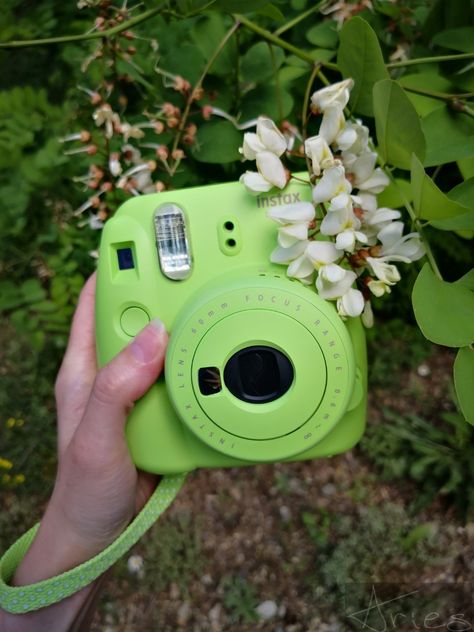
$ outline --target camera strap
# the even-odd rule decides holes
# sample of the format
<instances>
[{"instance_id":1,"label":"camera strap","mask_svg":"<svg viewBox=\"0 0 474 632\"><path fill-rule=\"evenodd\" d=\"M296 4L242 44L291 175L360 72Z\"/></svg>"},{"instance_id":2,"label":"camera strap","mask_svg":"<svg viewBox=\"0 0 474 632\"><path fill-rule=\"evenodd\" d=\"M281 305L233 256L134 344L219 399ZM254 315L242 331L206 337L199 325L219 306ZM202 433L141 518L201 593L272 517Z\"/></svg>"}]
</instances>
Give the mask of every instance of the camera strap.
<instances>
[{"instance_id":1,"label":"camera strap","mask_svg":"<svg viewBox=\"0 0 474 632\"><path fill-rule=\"evenodd\" d=\"M16 541L6 552L0 560L0 607L9 612L18 614L30 612L56 603L77 592L94 581L132 547L170 505L182 487L186 474L164 476L145 506L124 531L110 546L93 558L57 576L29 585L15 587L8 585L34 538L39 526L39 522Z\"/></svg>"}]
</instances>

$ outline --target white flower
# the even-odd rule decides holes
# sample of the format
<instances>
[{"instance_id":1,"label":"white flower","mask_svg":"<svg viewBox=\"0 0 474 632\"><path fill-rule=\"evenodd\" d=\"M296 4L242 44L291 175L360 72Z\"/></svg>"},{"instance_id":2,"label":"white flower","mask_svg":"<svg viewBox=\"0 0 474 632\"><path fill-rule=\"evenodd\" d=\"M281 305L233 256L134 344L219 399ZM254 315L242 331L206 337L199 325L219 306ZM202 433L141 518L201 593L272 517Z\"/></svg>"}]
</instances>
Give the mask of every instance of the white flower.
<instances>
[{"instance_id":1,"label":"white flower","mask_svg":"<svg viewBox=\"0 0 474 632\"><path fill-rule=\"evenodd\" d=\"M305 241L297 241L291 246L286 248L278 247L271 252L270 258L271 262L279 264L287 264L301 256L304 253L309 242Z\"/></svg>"},{"instance_id":2,"label":"white flower","mask_svg":"<svg viewBox=\"0 0 474 632\"><path fill-rule=\"evenodd\" d=\"M369 130L366 126L362 125L360 119L355 122L347 121L343 129L337 137L336 142L338 149L344 152L349 152L357 155L368 150L369 134Z\"/></svg>"},{"instance_id":3,"label":"white flower","mask_svg":"<svg viewBox=\"0 0 474 632\"><path fill-rule=\"evenodd\" d=\"M311 283L313 275L315 269L320 271L323 267L332 266L328 272L329 277L337 279L341 269L336 265L333 266L334 262L340 258L341 254L335 247L334 242L322 241L312 241L308 242L304 252L290 264L287 273L291 277L297 278L306 283Z\"/></svg>"},{"instance_id":4,"label":"white flower","mask_svg":"<svg viewBox=\"0 0 474 632\"><path fill-rule=\"evenodd\" d=\"M336 248L333 242L325 241L314 241L309 243L306 249L306 254L311 261L314 268L318 270L325 266L334 262L341 257L341 253Z\"/></svg>"},{"instance_id":5,"label":"white flower","mask_svg":"<svg viewBox=\"0 0 474 632\"><path fill-rule=\"evenodd\" d=\"M97 126L105 125L106 130L105 135L108 139L112 138L115 128L120 126L120 119L118 114L114 112L109 104L105 103L100 107L95 110L93 114L93 118Z\"/></svg>"},{"instance_id":6,"label":"white flower","mask_svg":"<svg viewBox=\"0 0 474 632\"><path fill-rule=\"evenodd\" d=\"M337 299L337 310L339 315L343 317L349 316L354 317L358 316L364 311L364 299L362 293L356 289L350 288L341 297Z\"/></svg>"},{"instance_id":7,"label":"white flower","mask_svg":"<svg viewBox=\"0 0 474 632\"><path fill-rule=\"evenodd\" d=\"M377 153L368 151L358 155L350 153L343 155L343 162L346 170L354 175L353 186L359 190L368 192L373 194L377 194L383 191L389 183L389 179L386 173L380 168L375 168L375 164L377 159Z\"/></svg>"},{"instance_id":8,"label":"white flower","mask_svg":"<svg viewBox=\"0 0 474 632\"><path fill-rule=\"evenodd\" d=\"M362 214L363 230L370 244L373 245L377 242L377 235L383 228L394 220L399 218L401 214L398 210L391 209L386 207L382 207L373 211L363 211Z\"/></svg>"},{"instance_id":9,"label":"white flower","mask_svg":"<svg viewBox=\"0 0 474 632\"><path fill-rule=\"evenodd\" d=\"M404 226L402 221L393 221L382 228L378 234L378 238L382 243L380 254L388 259L399 260L407 262L412 262L421 258L425 253L424 247L417 232L412 233L402 236Z\"/></svg>"},{"instance_id":10,"label":"white flower","mask_svg":"<svg viewBox=\"0 0 474 632\"><path fill-rule=\"evenodd\" d=\"M359 219L355 215L352 209L352 204L351 197L347 194L340 194L331 201L329 211L323 219L320 228L322 234L329 235L337 235L335 247L339 250L353 252L357 240L362 243L366 243L367 239L364 233L358 230L361 224Z\"/></svg>"},{"instance_id":11,"label":"white flower","mask_svg":"<svg viewBox=\"0 0 474 632\"><path fill-rule=\"evenodd\" d=\"M272 185L282 189L286 186L288 180L287 173L280 159L273 153L269 151L262 152L259 152L256 156L256 161L258 172L262 175L264 179L271 183Z\"/></svg>"},{"instance_id":12,"label":"white flower","mask_svg":"<svg viewBox=\"0 0 474 632\"><path fill-rule=\"evenodd\" d=\"M116 177L122 173L122 168L120 162L120 155L116 152L112 152L109 156L109 163L108 161L109 169L110 173L115 177Z\"/></svg>"},{"instance_id":13,"label":"white flower","mask_svg":"<svg viewBox=\"0 0 474 632\"><path fill-rule=\"evenodd\" d=\"M373 327L374 322L374 318L371 304L370 300L366 300L365 303L364 309L362 313L361 318L363 324L366 328L370 328Z\"/></svg>"},{"instance_id":14,"label":"white flower","mask_svg":"<svg viewBox=\"0 0 474 632\"><path fill-rule=\"evenodd\" d=\"M267 212L267 216L282 225L278 232L278 242L280 246L287 248L294 244L296 241L307 240L309 224L314 219L315 213L313 205L308 202L301 202L278 207L272 209Z\"/></svg>"},{"instance_id":15,"label":"white flower","mask_svg":"<svg viewBox=\"0 0 474 632\"><path fill-rule=\"evenodd\" d=\"M143 568L143 559L141 555L134 554L129 557L127 561L127 565L128 571L132 574L136 574L138 575Z\"/></svg>"},{"instance_id":16,"label":"white flower","mask_svg":"<svg viewBox=\"0 0 474 632\"><path fill-rule=\"evenodd\" d=\"M311 102L313 109L324 112L327 108L337 104L342 110L347 105L349 98L349 94L354 84L353 80L350 78L321 89L313 93L311 97Z\"/></svg>"},{"instance_id":17,"label":"white flower","mask_svg":"<svg viewBox=\"0 0 474 632\"><path fill-rule=\"evenodd\" d=\"M244 133L243 147L239 150L247 160L255 160L258 153L265 151L269 151L277 156L281 156L287 149L287 143L285 138L271 119L264 117L259 117L257 121L257 128L256 133Z\"/></svg>"},{"instance_id":18,"label":"white flower","mask_svg":"<svg viewBox=\"0 0 474 632\"><path fill-rule=\"evenodd\" d=\"M391 289L389 285L380 280L372 280L367 283L367 286L372 293L377 297L381 297L386 293L391 293Z\"/></svg>"},{"instance_id":19,"label":"white flower","mask_svg":"<svg viewBox=\"0 0 474 632\"><path fill-rule=\"evenodd\" d=\"M317 176L321 174L321 169L325 169L334 165L334 158L327 142L320 134L307 139L304 144L306 156L307 156L311 159L313 173Z\"/></svg>"},{"instance_id":20,"label":"white flower","mask_svg":"<svg viewBox=\"0 0 474 632\"><path fill-rule=\"evenodd\" d=\"M126 122L122 122L120 126L120 132L123 136L126 143L131 138L139 139L144 137L144 133L138 126L133 126Z\"/></svg>"},{"instance_id":21,"label":"white flower","mask_svg":"<svg viewBox=\"0 0 474 632\"><path fill-rule=\"evenodd\" d=\"M343 109L337 104L327 108L324 112L319 131L319 135L323 137L329 145L332 144L344 129L345 121Z\"/></svg>"},{"instance_id":22,"label":"white flower","mask_svg":"<svg viewBox=\"0 0 474 632\"><path fill-rule=\"evenodd\" d=\"M256 172L247 171L240 176L239 180L245 187L248 192L252 194L257 195L264 192L268 192L272 188L272 184L264 178L261 174Z\"/></svg>"},{"instance_id":23,"label":"white flower","mask_svg":"<svg viewBox=\"0 0 474 632\"><path fill-rule=\"evenodd\" d=\"M375 276L386 285L393 285L401 279L398 269L394 265L387 263L387 259L384 257L367 257L366 261Z\"/></svg>"},{"instance_id":24,"label":"white flower","mask_svg":"<svg viewBox=\"0 0 474 632\"><path fill-rule=\"evenodd\" d=\"M316 287L320 296L325 299L336 299L344 295L354 282L356 278L356 274L352 271L347 270L333 263L322 267L319 272L316 282Z\"/></svg>"},{"instance_id":25,"label":"white flower","mask_svg":"<svg viewBox=\"0 0 474 632\"><path fill-rule=\"evenodd\" d=\"M351 189L351 184L345 177L345 171L343 166L339 163L324 170L322 177L313 190L313 201L316 203L327 202L341 193L350 193Z\"/></svg>"}]
</instances>

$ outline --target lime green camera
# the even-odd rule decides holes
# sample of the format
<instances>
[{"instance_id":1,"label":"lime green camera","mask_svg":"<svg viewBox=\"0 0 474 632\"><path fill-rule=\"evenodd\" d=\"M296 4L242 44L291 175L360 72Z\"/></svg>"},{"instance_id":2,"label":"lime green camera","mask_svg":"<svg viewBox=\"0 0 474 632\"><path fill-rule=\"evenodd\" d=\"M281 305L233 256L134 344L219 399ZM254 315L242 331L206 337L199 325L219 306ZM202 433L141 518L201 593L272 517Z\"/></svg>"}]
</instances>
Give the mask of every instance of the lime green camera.
<instances>
[{"instance_id":1,"label":"lime green camera","mask_svg":"<svg viewBox=\"0 0 474 632\"><path fill-rule=\"evenodd\" d=\"M342 321L332 304L318 297L314 288L288 278L284 267L270 263L270 254L276 245L276 227L266 216L266 209L311 199L309 186L292 181L283 193L250 196L238 182L141 196L127 201L104 227L99 256L96 314L98 360L101 366L118 353L152 318L159 317L171 333L165 364L165 374L133 408L127 423L127 438L134 463L143 470L163 474L184 472L199 467L229 467L267 462L304 460L334 455L351 448L360 439L365 425L367 392L365 335L359 318Z\"/></svg>"}]
</instances>

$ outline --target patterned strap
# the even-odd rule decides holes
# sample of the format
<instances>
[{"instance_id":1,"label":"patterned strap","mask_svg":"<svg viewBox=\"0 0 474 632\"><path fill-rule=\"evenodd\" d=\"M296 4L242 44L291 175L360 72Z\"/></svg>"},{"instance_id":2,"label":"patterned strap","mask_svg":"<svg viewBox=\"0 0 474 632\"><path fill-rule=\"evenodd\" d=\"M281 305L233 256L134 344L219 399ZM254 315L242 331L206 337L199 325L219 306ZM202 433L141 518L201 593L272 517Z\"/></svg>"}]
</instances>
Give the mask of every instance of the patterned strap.
<instances>
[{"instance_id":1,"label":"patterned strap","mask_svg":"<svg viewBox=\"0 0 474 632\"><path fill-rule=\"evenodd\" d=\"M19 614L39 609L57 602L75 593L96 579L134 545L171 503L179 491L185 479L185 474L164 477L145 506L122 534L107 548L95 557L68 571L56 576L31 585L15 587L7 585L33 540L39 526L39 522L11 546L0 560L0 607L9 612Z\"/></svg>"}]
</instances>

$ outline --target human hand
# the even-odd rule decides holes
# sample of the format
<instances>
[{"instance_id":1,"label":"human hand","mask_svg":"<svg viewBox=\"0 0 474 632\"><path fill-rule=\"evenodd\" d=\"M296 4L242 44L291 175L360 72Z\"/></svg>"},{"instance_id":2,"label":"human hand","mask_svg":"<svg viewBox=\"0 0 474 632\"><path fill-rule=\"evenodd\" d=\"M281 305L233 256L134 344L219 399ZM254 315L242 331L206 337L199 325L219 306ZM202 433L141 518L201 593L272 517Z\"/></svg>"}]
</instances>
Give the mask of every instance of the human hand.
<instances>
[{"instance_id":1,"label":"human hand","mask_svg":"<svg viewBox=\"0 0 474 632\"><path fill-rule=\"evenodd\" d=\"M127 416L136 401L149 389L162 371L168 335L159 321L151 323L119 354L99 372L96 364L94 314L95 274L87 282L83 290L74 316L69 342L57 380L55 389L58 418L58 472L52 496L36 537L15 577L16 584L36 582L73 567L95 555L109 545L125 528L135 513L139 511L151 494L157 482L154 476L137 470L130 457L125 439L124 428Z\"/></svg>"}]
</instances>

